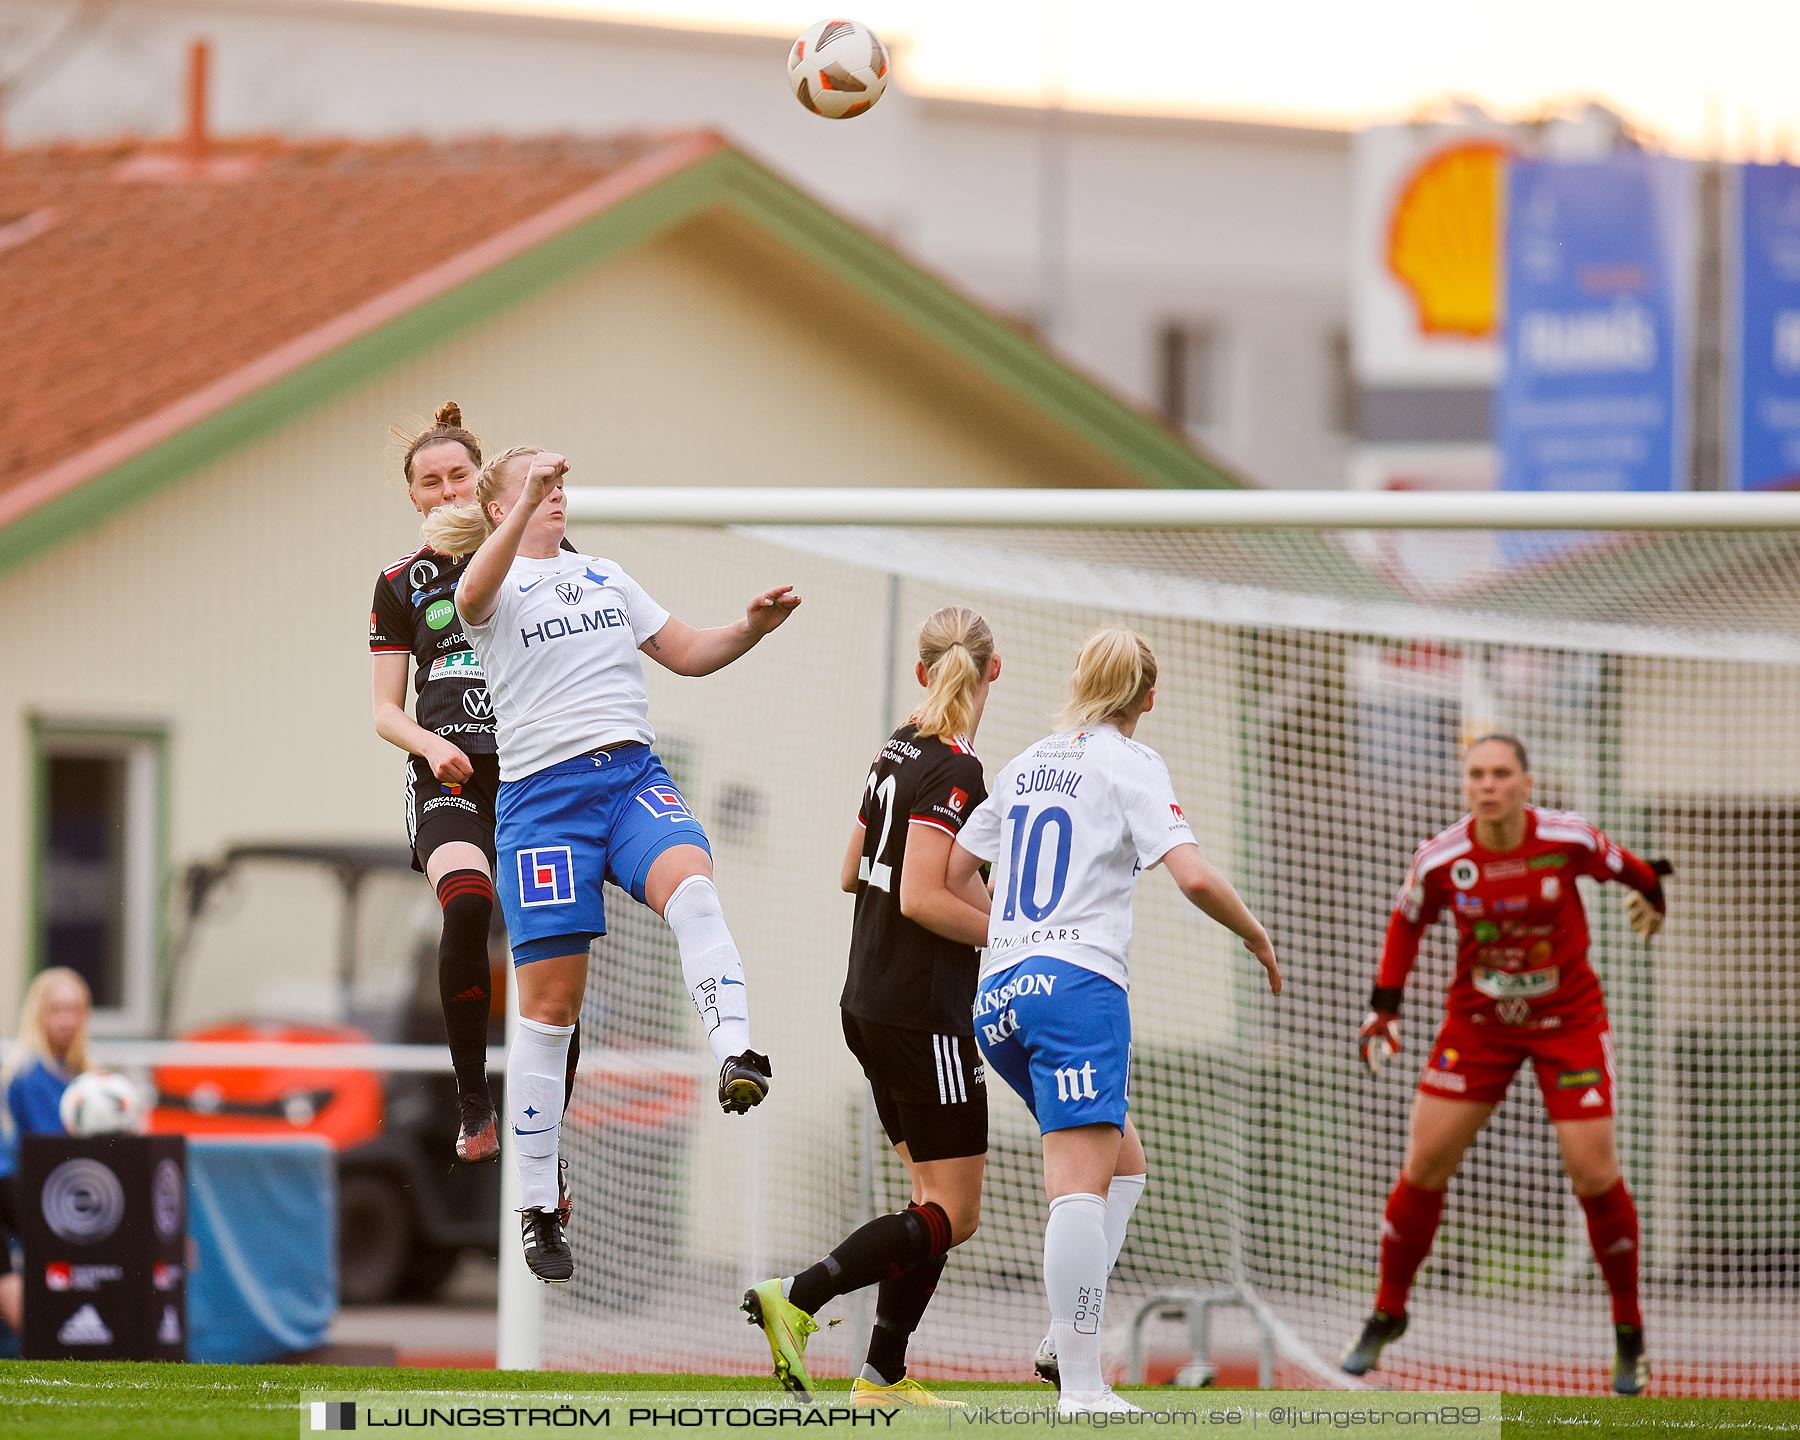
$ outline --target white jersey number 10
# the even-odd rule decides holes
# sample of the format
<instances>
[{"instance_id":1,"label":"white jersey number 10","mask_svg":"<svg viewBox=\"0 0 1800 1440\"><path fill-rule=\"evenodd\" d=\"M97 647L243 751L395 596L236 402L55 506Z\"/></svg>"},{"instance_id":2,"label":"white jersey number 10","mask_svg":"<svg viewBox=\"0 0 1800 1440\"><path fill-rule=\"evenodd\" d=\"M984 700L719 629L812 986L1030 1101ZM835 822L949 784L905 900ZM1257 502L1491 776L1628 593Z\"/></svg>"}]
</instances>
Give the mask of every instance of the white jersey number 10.
<instances>
[{"instance_id":1,"label":"white jersey number 10","mask_svg":"<svg viewBox=\"0 0 1800 1440\"><path fill-rule=\"evenodd\" d=\"M1041 921L1054 911L1062 899L1067 882L1073 844L1073 819L1061 806L1046 807L1032 821L1030 806L1015 806L1006 813L1006 825L1010 832L1008 882L1002 915L1003 920L1015 920L1021 910L1030 921ZM1056 833L1048 900L1038 903L1040 871L1047 832L1054 826Z\"/></svg>"}]
</instances>

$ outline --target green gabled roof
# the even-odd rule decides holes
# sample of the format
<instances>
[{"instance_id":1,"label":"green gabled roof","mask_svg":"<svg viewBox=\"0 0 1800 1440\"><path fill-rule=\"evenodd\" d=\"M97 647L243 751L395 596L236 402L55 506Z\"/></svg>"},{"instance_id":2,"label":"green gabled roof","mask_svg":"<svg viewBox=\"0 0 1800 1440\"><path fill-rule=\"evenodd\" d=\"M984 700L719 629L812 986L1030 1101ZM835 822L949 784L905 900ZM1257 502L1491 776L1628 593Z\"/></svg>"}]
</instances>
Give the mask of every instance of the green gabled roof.
<instances>
[{"instance_id":1,"label":"green gabled roof","mask_svg":"<svg viewBox=\"0 0 1800 1440\"><path fill-rule=\"evenodd\" d=\"M712 134L680 136L573 197L317 328L0 495L0 570L10 567L381 372L432 348L450 335L578 272L706 214L722 212L741 217L849 286L1151 487L1226 488L1242 484L1161 422L1132 407L854 223L814 200ZM35 243L57 243L53 231Z\"/></svg>"}]
</instances>

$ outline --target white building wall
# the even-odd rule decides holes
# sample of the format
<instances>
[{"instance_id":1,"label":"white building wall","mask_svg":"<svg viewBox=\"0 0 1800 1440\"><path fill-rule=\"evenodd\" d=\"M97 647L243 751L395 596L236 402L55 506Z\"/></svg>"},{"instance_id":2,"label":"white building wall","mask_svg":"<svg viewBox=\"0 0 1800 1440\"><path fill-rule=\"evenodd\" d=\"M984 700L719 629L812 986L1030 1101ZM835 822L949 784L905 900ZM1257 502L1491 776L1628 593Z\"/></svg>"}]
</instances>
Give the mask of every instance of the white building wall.
<instances>
[{"instance_id":1,"label":"white building wall","mask_svg":"<svg viewBox=\"0 0 1800 1440\"><path fill-rule=\"evenodd\" d=\"M785 39L330 0L122 0L64 39L6 95L0 129L9 144L120 133L173 134L183 125L187 43L202 36L213 44L213 123L217 131L379 137L712 126L840 209L882 232L985 303L1034 320L1056 310L1052 339L1078 364L1140 405L1161 403L1157 334L1167 321L1209 320L1222 326L1231 352L1227 419L1204 437L1224 460L1261 484L1314 486L1344 484L1347 442L1330 428L1328 337L1347 321L1348 138L1338 133L1235 123L1072 114L1062 116L1061 304L1045 306L1045 183L1055 169L1042 111L929 99L907 92L902 47L893 84L876 112L853 123L821 122L795 104L784 82ZM75 9L59 0L10 0L0 34L26 52Z\"/></svg>"}]
</instances>

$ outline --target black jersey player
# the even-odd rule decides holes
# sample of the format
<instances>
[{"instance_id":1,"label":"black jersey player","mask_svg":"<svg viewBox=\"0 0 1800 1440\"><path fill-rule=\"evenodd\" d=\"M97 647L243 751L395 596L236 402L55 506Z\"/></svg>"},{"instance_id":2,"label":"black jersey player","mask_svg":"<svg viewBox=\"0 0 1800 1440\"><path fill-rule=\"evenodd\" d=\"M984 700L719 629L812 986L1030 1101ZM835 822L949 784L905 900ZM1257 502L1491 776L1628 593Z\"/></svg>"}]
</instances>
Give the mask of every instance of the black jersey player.
<instances>
[{"instance_id":1,"label":"black jersey player","mask_svg":"<svg viewBox=\"0 0 1800 1440\"><path fill-rule=\"evenodd\" d=\"M837 1296L879 1281L877 1312L866 1365L852 1387L855 1404L942 1404L906 1376L906 1347L930 1300L950 1249L975 1233L987 1143L986 1082L971 1023L979 947L987 938L989 896L977 881L955 891L945 883L949 854L962 824L986 796L982 770L971 744L1000 665L988 624L972 610L951 606L932 615L921 629L918 677L928 692L917 713L888 739L870 769L840 877L843 889L857 896L847 979L840 1002L844 1035L869 1080L880 1121L912 1179L912 1204L860 1227L820 1262L792 1277L765 1281L746 1293L743 1307L769 1338L777 1379L803 1397L811 1390L803 1355L818 1307Z\"/></svg>"},{"instance_id":2,"label":"black jersey player","mask_svg":"<svg viewBox=\"0 0 1800 1440\"><path fill-rule=\"evenodd\" d=\"M485 680L455 610L454 593L466 564L424 546L384 568L376 583L370 619L375 729L383 738L407 752L405 811L414 867L424 873L438 895L443 914L439 953L440 995L459 1095L458 1157L471 1163L499 1157L495 1111L488 1087L485 1056L493 991L487 946L495 899L492 877L498 766L494 719ZM409 500L420 514L471 499L481 463L480 441L462 425L461 409L452 401L439 408L433 425L408 439L402 466ZM565 1084L571 1087L579 1053L578 1036L572 1039ZM415 698L412 717L404 708L410 667Z\"/></svg>"}]
</instances>

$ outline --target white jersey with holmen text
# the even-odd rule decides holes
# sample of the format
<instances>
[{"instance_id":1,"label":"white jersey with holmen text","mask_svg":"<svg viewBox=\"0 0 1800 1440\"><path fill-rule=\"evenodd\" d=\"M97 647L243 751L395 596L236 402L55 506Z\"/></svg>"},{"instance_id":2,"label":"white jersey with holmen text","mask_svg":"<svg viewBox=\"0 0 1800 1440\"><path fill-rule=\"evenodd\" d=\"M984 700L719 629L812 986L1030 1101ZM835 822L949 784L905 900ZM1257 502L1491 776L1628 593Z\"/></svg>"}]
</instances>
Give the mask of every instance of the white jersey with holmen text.
<instances>
[{"instance_id":1,"label":"white jersey with holmen text","mask_svg":"<svg viewBox=\"0 0 1800 1440\"><path fill-rule=\"evenodd\" d=\"M1122 735L1114 726L1049 735L1008 763L994 781L988 798L965 824L956 843L994 865L994 895L981 980L1034 955L1061 959L1128 987L1128 951L1132 928L1132 895L1137 875L1195 838L1174 795L1167 768L1158 753Z\"/></svg>"},{"instance_id":2,"label":"white jersey with holmen text","mask_svg":"<svg viewBox=\"0 0 1800 1440\"><path fill-rule=\"evenodd\" d=\"M493 615L479 626L463 615L463 625L483 670L494 711L502 781L517 780L586 751L620 741L654 742L639 646L659 632L670 615L612 560L564 550L549 559L516 558L505 579Z\"/></svg>"}]
</instances>

